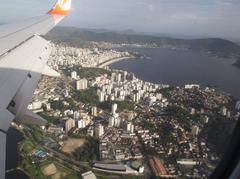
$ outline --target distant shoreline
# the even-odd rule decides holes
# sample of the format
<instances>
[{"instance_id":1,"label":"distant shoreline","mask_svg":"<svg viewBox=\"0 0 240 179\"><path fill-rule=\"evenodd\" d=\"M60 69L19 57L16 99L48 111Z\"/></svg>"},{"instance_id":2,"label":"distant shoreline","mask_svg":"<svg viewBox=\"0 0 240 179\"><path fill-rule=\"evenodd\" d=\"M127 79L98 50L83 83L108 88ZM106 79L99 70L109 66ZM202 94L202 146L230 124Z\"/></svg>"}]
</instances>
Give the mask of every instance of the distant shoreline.
<instances>
[{"instance_id":1,"label":"distant shoreline","mask_svg":"<svg viewBox=\"0 0 240 179\"><path fill-rule=\"evenodd\" d=\"M239 69L240 69L240 59L237 59L235 63L233 65Z\"/></svg>"},{"instance_id":2,"label":"distant shoreline","mask_svg":"<svg viewBox=\"0 0 240 179\"><path fill-rule=\"evenodd\" d=\"M152 61L144 60L139 60L133 61L127 60L120 63L115 63L111 65L111 69L117 69L126 71L134 73L137 77L145 81L158 84L168 84L171 86L180 86L186 84L196 83L202 86L213 86L218 89L233 96L238 99L240 98L239 89L240 89L240 85L236 79L240 74L239 68L237 66L233 66L235 59L226 60L222 58L213 57L207 54L193 51L192 50L179 53L179 51L174 52L170 50L162 49L161 50L157 49L151 50L143 49L143 51L140 49L133 49L140 54L144 53L145 55L150 57ZM204 71L204 73L200 75L199 74ZM224 73L221 72L224 68Z\"/></svg>"},{"instance_id":3,"label":"distant shoreline","mask_svg":"<svg viewBox=\"0 0 240 179\"><path fill-rule=\"evenodd\" d=\"M106 66L119 61L123 60L132 59L136 59L136 57L134 56L124 56L126 57L122 57L110 59L97 65L98 68L102 68L106 67Z\"/></svg>"}]
</instances>

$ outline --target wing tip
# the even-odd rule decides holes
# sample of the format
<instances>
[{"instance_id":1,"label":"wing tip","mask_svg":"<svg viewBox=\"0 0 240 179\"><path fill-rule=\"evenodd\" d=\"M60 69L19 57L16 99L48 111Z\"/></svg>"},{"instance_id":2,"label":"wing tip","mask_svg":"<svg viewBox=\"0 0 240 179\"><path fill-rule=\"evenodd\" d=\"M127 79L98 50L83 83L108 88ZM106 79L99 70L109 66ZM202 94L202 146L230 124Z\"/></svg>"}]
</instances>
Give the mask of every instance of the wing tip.
<instances>
[{"instance_id":1,"label":"wing tip","mask_svg":"<svg viewBox=\"0 0 240 179\"><path fill-rule=\"evenodd\" d=\"M55 15L59 15L64 16L68 15L69 11L71 7L71 0L58 0L54 7L48 12L48 14Z\"/></svg>"}]
</instances>

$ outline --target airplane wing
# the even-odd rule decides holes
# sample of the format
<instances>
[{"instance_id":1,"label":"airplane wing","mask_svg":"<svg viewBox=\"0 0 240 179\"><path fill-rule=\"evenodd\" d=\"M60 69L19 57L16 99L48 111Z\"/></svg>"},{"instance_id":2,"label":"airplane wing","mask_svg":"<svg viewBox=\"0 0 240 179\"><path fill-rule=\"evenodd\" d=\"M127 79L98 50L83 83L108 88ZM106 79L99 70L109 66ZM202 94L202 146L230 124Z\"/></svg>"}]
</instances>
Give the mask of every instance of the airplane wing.
<instances>
[{"instance_id":1,"label":"airplane wing","mask_svg":"<svg viewBox=\"0 0 240 179\"><path fill-rule=\"evenodd\" d=\"M0 152L0 179L5 178L5 159L6 135L11 123L13 120L18 123L22 123L44 125L46 121L30 111L27 110L28 103L31 101L32 95L42 75L59 76L59 74L49 67L45 66L51 51L51 47L47 41L40 36L45 34L49 31L67 15L71 5L71 0L58 0L55 6L46 14L40 17L33 18L20 23L4 25L0 26Z\"/></svg>"}]
</instances>

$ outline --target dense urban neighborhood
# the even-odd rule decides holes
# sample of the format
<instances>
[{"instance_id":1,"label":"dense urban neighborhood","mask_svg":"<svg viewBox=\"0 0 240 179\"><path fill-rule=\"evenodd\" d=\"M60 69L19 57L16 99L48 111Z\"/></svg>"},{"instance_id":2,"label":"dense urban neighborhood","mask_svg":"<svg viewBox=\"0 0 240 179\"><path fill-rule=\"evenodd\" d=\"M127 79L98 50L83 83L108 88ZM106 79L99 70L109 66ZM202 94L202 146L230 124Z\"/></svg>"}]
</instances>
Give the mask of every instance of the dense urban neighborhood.
<instances>
[{"instance_id":1,"label":"dense urban neighborhood","mask_svg":"<svg viewBox=\"0 0 240 179\"><path fill-rule=\"evenodd\" d=\"M142 55L121 50L97 47L89 48L70 47L64 44L52 44L53 50L48 65L62 75L58 78L43 77L36 90L32 101L28 109L38 114L47 121L47 126L16 126L24 135L24 140L20 143L18 148L21 153L21 158L19 162L19 168L34 178L95 178L207 178L215 168L223 155L224 147L218 147L227 142L240 114L240 102L229 95L217 90L212 87L201 86L197 84L189 84L174 87L167 84L155 84L139 79L132 73L120 70L110 69L108 65L116 61L129 58L135 60L136 56L146 58Z\"/></svg>"}]
</instances>

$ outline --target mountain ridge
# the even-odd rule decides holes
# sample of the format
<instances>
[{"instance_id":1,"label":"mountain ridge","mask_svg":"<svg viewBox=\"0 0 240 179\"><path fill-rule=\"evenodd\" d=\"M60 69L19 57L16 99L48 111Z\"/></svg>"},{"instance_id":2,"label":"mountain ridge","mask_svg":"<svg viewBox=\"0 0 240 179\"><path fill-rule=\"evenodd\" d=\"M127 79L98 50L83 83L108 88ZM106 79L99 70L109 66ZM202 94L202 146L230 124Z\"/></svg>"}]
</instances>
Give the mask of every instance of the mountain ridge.
<instances>
[{"instance_id":1,"label":"mountain ridge","mask_svg":"<svg viewBox=\"0 0 240 179\"><path fill-rule=\"evenodd\" d=\"M56 42L63 42L72 44L76 45L82 42L90 41L101 42L108 42L118 44L147 44L154 45L157 47L170 47L182 49L186 49L198 51L202 51L218 57L229 58L233 58L240 59L240 46L232 41L219 38L212 38L190 39L182 39L178 38L166 37L167 36L161 37L152 35L148 35L138 34L128 30L126 31L116 32L104 29L96 30L98 29L81 29L73 27L55 27L51 32L47 34L47 38ZM123 33L125 32L131 32L129 33Z\"/></svg>"}]
</instances>

